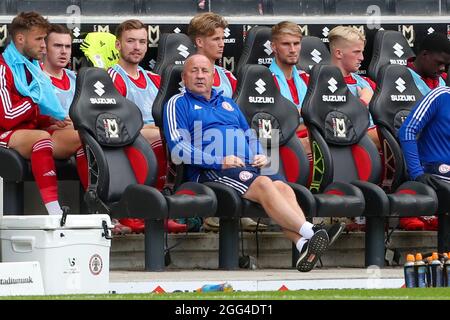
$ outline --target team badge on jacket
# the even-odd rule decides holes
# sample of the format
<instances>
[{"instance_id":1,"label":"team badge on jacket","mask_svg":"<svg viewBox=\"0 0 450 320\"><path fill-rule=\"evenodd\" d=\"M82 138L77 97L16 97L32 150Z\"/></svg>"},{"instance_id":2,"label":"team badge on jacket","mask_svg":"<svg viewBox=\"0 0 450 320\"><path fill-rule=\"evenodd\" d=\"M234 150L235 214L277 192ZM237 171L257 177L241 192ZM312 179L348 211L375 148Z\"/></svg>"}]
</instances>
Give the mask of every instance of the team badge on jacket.
<instances>
[{"instance_id":1,"label":"team badge on jacket","mask_svg":"<svg viewBox=\"0 0 450 320\"><path fill-rule=\"evenodd\" d=\"M226 110L231 112L235 110L234 109L231 105L230 103L224 101L223 103L222 101L222 107Z\"/></svg>"}]
</instances>

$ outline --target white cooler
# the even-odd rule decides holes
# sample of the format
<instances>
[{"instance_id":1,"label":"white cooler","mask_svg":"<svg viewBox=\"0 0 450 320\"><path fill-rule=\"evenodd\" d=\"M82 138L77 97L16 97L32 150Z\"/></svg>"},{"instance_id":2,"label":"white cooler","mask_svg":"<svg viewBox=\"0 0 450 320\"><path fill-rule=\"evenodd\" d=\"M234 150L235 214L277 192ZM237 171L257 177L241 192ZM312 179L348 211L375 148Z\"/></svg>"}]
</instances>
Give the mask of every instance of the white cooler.
<instances>
[{"instance_id":1,"label":"white cooler","mask_svg":"<svg viewBox=\"0 0 450 320\"><path fill-rule=\"evenodd\" d=\"M109 289L109 259L111 240L105 238L104 223L109 231L112 227L109 215L104 214L74 215L68 214L64 227L60 226L61 216L40 215L18 216L3 216L0 221L1 254L2 262L39 261L44 285L45 294L107 293Z\"/></svg>"}]
</instances>

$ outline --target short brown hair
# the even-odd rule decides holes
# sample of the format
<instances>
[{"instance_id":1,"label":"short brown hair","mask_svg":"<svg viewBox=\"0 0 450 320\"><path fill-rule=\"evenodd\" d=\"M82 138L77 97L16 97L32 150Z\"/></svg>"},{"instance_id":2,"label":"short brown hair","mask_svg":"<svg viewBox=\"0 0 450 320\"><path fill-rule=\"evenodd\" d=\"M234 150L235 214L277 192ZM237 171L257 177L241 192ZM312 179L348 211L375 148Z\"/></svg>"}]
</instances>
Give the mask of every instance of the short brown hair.
<instances>
[{"instance_id":1,"label":"short brown hair","mask_svg":"<svg viewBox=\"0 0 450 320\"><path fill-rule=\"evenodd\" d=\"M20 12L12 21L9 31L11 35L12 39L14 39L16 35L20 32L26 31L30 31L34 27L41 28L47 30L49 29L50 25L47 19L46 19L40 14L36 12L33 11L29 12Z\"/></svg>"},{"instance_id":2,"label":"short brown hair","mask_svg":"<svg viewBox=\"0 0 450 320\"><path fill-rule=\"evenodd\" d=\"M124 31L133 30L146 29L146 26L140 20L134 19L129 19L131 20L127 20L118 25L118 27L116 29L116 34L115 34L117 39L121 39L121 37Z\"/></svg>"},{"instance_id":3,"label":"short brown hair","mask_svg":"<svg viewBox=\"0 0 450 320\"><path fill-rule=\"evenodd\" d=\"M72 39L72 34L70 28L69 30L66 26L59 24L51 24L48 30L46 39L45 39L47 43L48 36L52 33L63 34L69 34Z\"/></svg>"},{"instance_id":4,"label":"short brown hair","mask_svg":"<svg viewBox=\"0 0 450 320\"><path fill-rule=\"evenodd\" d=\"M209 12L201 13L194 16L191 20L189 24L187 34L195 44L195 38L199 36L209 36L214 34L216 28L221 28L225 29L228 25L228 22L221 16L215 13Z\"/></svg>"},{"instance_id":5,"label":"short brown hair","mask_svg":"<svg viewBox=\"0 0 450 320\"><path fill-rule=\"evenodd\" d=\"M271 32L272 41L280 36L285 35L289 35L298 36L301 40L302 36L302 33L299 27L296 23L288 21L282 21L272 27Z\"/></svg>"}]
</instances>

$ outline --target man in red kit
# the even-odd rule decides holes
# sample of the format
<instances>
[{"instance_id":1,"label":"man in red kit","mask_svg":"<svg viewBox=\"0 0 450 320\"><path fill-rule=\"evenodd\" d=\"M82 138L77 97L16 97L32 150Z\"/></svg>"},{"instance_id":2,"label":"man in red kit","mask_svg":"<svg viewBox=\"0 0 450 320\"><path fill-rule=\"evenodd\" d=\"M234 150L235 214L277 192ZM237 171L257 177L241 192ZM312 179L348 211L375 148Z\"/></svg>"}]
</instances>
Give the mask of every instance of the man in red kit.
<instances>
[{"instance_id":1,"label":"man in red kit","mask_svg":"<svg viewBox=\"0 0 450 320\"><path fill-rule=\"evenodd\" d=\"M209 12L196 14L191 20L188 27L188 34L195 46L198 54L206 56L214 67L214 75L212 88L219 92L222 91L222 95L226 97L232 98L233 94L236 89L237 81L234 75L229 71L222 67L216 65L215 62L223 57L224 48L225 30L228 26L228 22L221 16L215 13ZM257 223L250 218L240 218L241 226L244 231L263 231L267 229L267 225ZM219 231L219 219L216 217L209 217L204 219L203 227L208 231Z\"/></svg>"},{"instance_id":2,"label":"man in red kit","mask_svg":"<svg viewBox=\"0 0 450 320\"><path fill-rule=\"evenodd\" d=\"M41 15L35 12L22 12L13 19L10 28L11 42L0 57L0 147L15 149L23 158L31 160L32 172L46 208L49 214L62 214L63 211L58 200L57 179L54 158L65 159L74 154L81 146L79 135L73 128L52 88L51 82L41 70L38 60L42 59L46 49L45 39L50 25Z\"/></svg>"},{"instance_id":3,"label":"man in red kit","mask_svg":"<svg viewBox=\"0 0 450 320\"><path fill-rule=\"evenodd\" d=\"M146 26L139 20L133 19L122 22L116 29L116 47L120 54L119 62L107 71L111 77L116 88L123 96L132 101L138 106L143 116L144 124L141 133L151 145L158 162L158 179L156 187L161 190L164 186L166 169L167 167L165 154L160 135L160 129L155 125L152 113L152 106L158 92L160 85L160 76L151 72L145 70L138 64L144 59L148 46L148 38ZM140 219L131 219L127 218L118 220L120 223L131 228L133 232L142 233L145 227L144 220ZM185 232L187 228L186 224L180 224L170 218L166 222L166 229L170 232Z\"/></svg>"},{"instance_id":4,"label":"man in red kit","mask_svg":"<svg viewBox=\"0 0 450 320\"><path fill-rule=\"evenodd\" d=\"M66 68L70 61L72 50L72 35L70 30L65 26L57 24L52 24L49 29L46 39L46 50L41 67L46 74L50 77L55 93L59 100L63 108L68 115L69 109L75 94L76 84L76 73ZM77 168L81 183L86 191L88 184L88 170L87 159L83 148L81 146L76 153L76 160ZM112 220L114 227L112 231L115 235L131 233L131 228L122 225L115 219ZM53 130L73 129L71 121L67 118L68 125L64 128L60 128L55 125L50 126L48 129Z\"/></svg>"},{"instance_id":5,"label":"man in red kit","mask_svg":"<svg viewBox=\"0 0 450 320\"><path fill-rule=\"evenodd\" d=\"M368 106L371 99L374 93L376 86L375 82L367 77L362 76L357 73L364 58L363 54L366 40L364 35L355 28L347 26L339 26L332 29L328 36L332 61L332 64L336 65L341 71L349 89L353 95L357 96L364 105ZM376 127L373 123L371 116L368 133L372 140L376 145L378 149L381 149Z\"/></svg>"},{"instance_id":6,"label":"man in red kit","mask_svg":"<svg viewBox=\"0 0 450 320\"><path fill-rule=\"evenodd\" d=\"M412 75L417 86L423 95L425 95L433 89L441 86L445 86L445 81L448 75L445 71L450 63L450 43L446 35L439 33L433 33L426 36L424 39L419 45L417 56L408 59L407 65Z\"/></svg>"},{"instance_id":7,"label":"man in red kit","mask_svg":"<svg viewBox=\"0 0 450 320\"><path fill-rule=\"evenodd\" d=\"M375 82L367 77L362 76L357 73L364 58L363 54L366 40L365 35L353 27L345 26L337 26L331 30L328 36L332 63L340 69L347 85L352 94L358 97L364 106L368 106L371 99L374 93L376 86ZM347 231L360 231L365 230L365 221L364 217L357 217L353 219L348 219L346 227ZM371 115L370 122L368 130L368 134L373 142L375 143L378 149L381 149L376 127L373 122Z\"/></svg>"},{"instance_id":8,"label":"man in red kit","mask_svg":"<svg viewBox=\"0 0 450 320\"><path fill-rule=\"evenodd\" d=\"M306 95L309 76L306 72L297 69L296 64L298 63L300 55L302 34L300 29L297 24L289 21L282 21L272 27L271 38L271 44L274 55L274 59L269 68L273 75L275 82L280 90L281 94L296 105L299 112L301 115L301 106ZM301 123L297 130L297 135L300 139L307 154L310 158L311 151L306 129L301 118Z\"/></svg>"}]
</instances>

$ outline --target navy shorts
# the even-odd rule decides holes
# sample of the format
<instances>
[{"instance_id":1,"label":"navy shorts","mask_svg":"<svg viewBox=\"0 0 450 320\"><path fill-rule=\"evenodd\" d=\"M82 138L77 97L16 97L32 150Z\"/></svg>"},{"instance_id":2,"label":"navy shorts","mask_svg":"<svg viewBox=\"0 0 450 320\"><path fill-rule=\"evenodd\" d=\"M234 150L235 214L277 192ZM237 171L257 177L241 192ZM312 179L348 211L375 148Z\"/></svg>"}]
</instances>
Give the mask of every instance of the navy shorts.
<instances>
[{"instance_id":1,"label":"navy shorts","mask_svg":"<svg viewBox=\"0 0 450 320\"><path fill-rule=\"evenodd\" d=\"M255 179L259 176L261 176L260 169L249 166L250 167L244 167L232 168L221 170L206 170L199 175L198 182L202 183L211 181L221 183L230 187L234 189L242 195L246 192ZM267 177L271 178L272 181L280 180L284 182L286 181L282 175L278 174L268 175Z\"/></svg>"},{"instance_id":2,"label":"navy shorts","mask_svg":"<svg viewBox=\"0 0 450 320\"><path fill-rule=\"evenodd\" d=\"M429 173L445 181L450 183L450 164L440 163L429 163L423 165L423 168L426 173Z\"/></svg>"}]
</instances>

